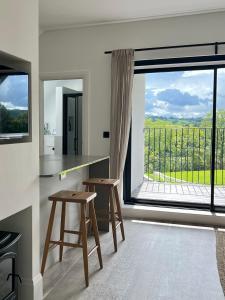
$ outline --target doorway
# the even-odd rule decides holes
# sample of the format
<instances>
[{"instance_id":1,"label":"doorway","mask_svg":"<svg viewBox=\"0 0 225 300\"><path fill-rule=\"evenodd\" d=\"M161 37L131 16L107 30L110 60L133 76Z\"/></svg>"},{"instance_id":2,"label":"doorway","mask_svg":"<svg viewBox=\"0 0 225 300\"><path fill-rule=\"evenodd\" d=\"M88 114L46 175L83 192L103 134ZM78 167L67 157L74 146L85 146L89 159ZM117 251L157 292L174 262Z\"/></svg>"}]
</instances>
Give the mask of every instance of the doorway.
<instances>
[{"instance_id":1,"label":"doorway","mask_svg":"<svg viewBox=\"0 0 225 300\"><path fill-rule=\"evenodd\" d=\"M43 124L43 131L41 139L43 140L43 146L41 150L41 155L82 155L83 149L82 145L83 143L83 107L84 109L83 100L83 79L66 79L64 80L44 80L42 85L43 89L42 93L43 95L43 116L41 116Z\"/></svg>"},{"instance_id":2,"label":"doorway","mask_svg":"<svg viewBox=\"0 0 225 300\"><path fill-rule=\"evenodd\" d=\"M134 77L132 125L126 165L125 198L127 203L137 203L206 209L223 211L225 207L225 161L224 157L225 137L225 124L224 120L225 110L225 91L224 87L225 77L225 66L206 66L202 67L179 67L163 70L157 70L143 74L137 73Z\"/></svg>"},{"instance_id":3,"label":"doorway","mask_svg":"<svg viewBox=\"0 0 225 300\"><path fill-rule=\"evenodd\" d=\"M83 93L71 93L71 90L65 89L63 96L63 154L65 155L69 154L70 155L82 155L82 99Z\"/></svg>"}]
</instances>

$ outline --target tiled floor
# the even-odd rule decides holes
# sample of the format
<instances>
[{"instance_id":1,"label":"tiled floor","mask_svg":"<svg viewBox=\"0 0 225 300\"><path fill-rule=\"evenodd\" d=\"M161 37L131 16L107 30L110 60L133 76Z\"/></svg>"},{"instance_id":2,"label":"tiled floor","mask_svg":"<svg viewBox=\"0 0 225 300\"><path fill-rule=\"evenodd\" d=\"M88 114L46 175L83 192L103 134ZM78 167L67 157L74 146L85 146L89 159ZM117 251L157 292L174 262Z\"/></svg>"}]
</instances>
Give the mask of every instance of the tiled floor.
<instances>
[{"instance_id":1,"label":"tiled floor","mask_svg":"<svg viewBox=\"0 0 225 300\"><path fill-rule=\"evenodd\" d=\"M81 250L76 249L67 251L65 255L62 263L57 263L46 272L44 276L44 282L45 300L97 300L179 300L224 300L223 292L220 283L217 268L216 257L215 234L213 228L200 228L163 224L155 224L148 222L133 220L125 221L126 241L119 243L118 253L114 253L111 233L101 234L101 241L104 266L103 270L99 270L98 260L95 254L90 257L90 286L85 288Z\"/></svg>"},{"instance_id":2,"label":"tiled floor","mask_svg":"<svg viewBox=\"0 0 225 300\"><path fill-rule=\"evenodd\" d=\"M153 181L144 180L140 186L133 191L132 195L134 198L159 200L172 201L186 202L193 203L193 202L198 203L210 203L211 199L211 187L208 185L195 184L185 183L164 183ZM215 186L215 204L220 205L225 205L225 186Z\"/></svg>"}]
</instances>

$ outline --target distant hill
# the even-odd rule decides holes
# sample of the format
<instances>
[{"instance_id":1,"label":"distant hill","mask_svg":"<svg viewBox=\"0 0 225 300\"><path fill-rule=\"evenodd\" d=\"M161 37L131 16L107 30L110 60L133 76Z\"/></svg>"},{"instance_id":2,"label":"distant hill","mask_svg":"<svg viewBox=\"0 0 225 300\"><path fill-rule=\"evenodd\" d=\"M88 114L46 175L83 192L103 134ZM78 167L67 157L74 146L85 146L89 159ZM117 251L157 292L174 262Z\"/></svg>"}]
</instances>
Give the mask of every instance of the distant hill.
<instances>
[{"instance_id":1,"label":"distant hill","mask_svg":"<svg viewBox=\"0 0 225 300\"><path fill-rule=\"evenodd\" d=\"M28 110L12 109L14 110L8 110L9 113L11 117L16 118L20 116L28 113Z\"/></svg>"},{"instance_id":2,"label":"distant hill","mask_svg":"<svg viewBox=\"0 0 225 300\"><path fill-rule=\"evenodd\" d=\"M202 122L202 118L184 118L166 117L150 116L146 115L145 118L145 126L150 126L150 125L154 127L168 127L176 125L177 126L189 126L191 125L195 127L199 127L200 123Z\"/></svg>"}]
</instances>

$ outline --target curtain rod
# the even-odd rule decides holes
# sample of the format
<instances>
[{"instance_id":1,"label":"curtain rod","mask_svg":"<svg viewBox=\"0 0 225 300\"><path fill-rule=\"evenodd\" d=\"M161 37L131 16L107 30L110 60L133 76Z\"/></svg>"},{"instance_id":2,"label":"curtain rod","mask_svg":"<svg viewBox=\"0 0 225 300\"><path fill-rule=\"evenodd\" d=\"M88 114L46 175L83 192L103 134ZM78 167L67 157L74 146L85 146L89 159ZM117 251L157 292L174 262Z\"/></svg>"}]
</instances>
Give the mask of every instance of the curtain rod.
<instances>
[{"instance_id":1,"label":"curtain rod","mask_svg":"<svg viewBox=\"0 0 225 300\"><path fill-rule=\"evenodd\" d=\"M218 54L216 55L207 55L201 56L187 57L163 58L157 59L143 60L139 60L134 62L135 66L145 66L152 65L171 64L177 64L192 63L211 62L225 61L225 55L223 54Z\"/></svg>"},{"instance_id":2,"label":"curtain rod","mask_svg":"<svg viewBox=\"0 0 225 300\"><path fill-rule=\"evenodd\" d=\"M208 43L190 44L179 45L167 46L156 47L146 48L140 48L134 49L135 52L148 51L160 50L173 49L183 48L200 47L215 46L215 51L216 53L218 49L217 49L219 45L225 45L225 42L211 42L213 43ZM111 51L105 51L104 54L110 54L113 52Z\"/></svg>"}]
</instances>

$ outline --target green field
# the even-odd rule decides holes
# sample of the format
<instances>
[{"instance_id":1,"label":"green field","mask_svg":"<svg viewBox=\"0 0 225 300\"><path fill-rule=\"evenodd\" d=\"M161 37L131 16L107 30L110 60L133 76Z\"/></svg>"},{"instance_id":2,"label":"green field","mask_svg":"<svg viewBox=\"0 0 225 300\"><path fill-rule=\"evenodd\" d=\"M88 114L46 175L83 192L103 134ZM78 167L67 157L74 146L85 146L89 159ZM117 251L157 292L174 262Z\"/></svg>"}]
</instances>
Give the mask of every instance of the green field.
<instances>
[{"instance_id":1,"label":"green field","mask_svg":"<svg viewBox=\"0 0 225 300\"><path fill-rule=\"evenodd\" d=\"M164 180L164 175L162 172L160 179L158 175L150 174L149 175L150 178L157 181L164 182L169 182L173 183L176 182L176 179L181 180L192 183L201 184L205 184L210 185L210 171L209 170L205 171L193 171L173 172L166 172L165 174L165 178ZM215 170L215 184L218 185L225 185L225 170Z\"/></svg>"},{"instance_id":2,"label":"green field","mask_svg":"<svg viewBox=\"0 0 225 300\"><path fill-rule=\"evenodd\" d=\"M212 115L209 113L202 118L184 119L175 118L153 117L146 116L145 120L144 143L144 155L145 177L155 181L171 183L183 181L198 184L203 184L210 185L211 151L211 139ZM218 110L217 114L216 147L215 167L219 169L215 171L215 185L225 185L225 124L225 110ZM199 169L202 171L197 171Z\"/></svg>"},{"instance_id":3,"label":"green field","mask_svg":"<svg viewBox=\"0 0 225 300\"><path fill-rule=\"evenodd\" d=\"M160 178L159 176L152 173L149 173L149 177L147 173L145 173L145 177L148 178L149 178L155 181L160 182L174 182L176 181L171 179L170 181L170 178L165 178L165 179L164 181L164 177L162 172Z\"/></svg>"}]
</instances>

